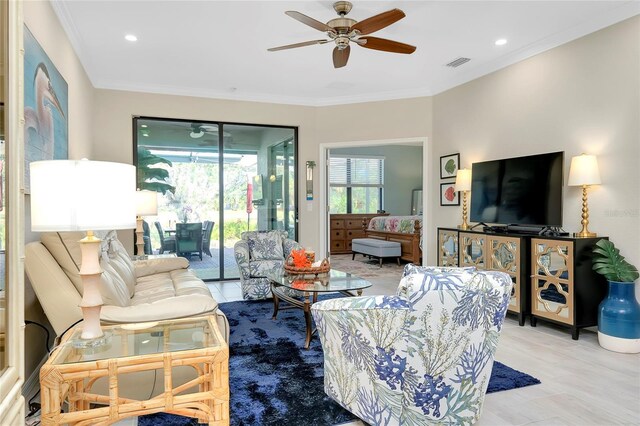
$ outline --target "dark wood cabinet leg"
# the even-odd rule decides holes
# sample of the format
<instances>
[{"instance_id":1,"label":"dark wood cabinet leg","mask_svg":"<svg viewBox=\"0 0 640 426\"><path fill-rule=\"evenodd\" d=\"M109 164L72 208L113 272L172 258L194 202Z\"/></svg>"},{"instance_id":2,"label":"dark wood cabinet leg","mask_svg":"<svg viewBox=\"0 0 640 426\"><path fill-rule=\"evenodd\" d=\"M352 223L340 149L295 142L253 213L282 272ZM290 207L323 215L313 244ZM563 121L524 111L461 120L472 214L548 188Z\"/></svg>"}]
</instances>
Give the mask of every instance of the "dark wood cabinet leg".
<instances>
[{"instance_id":1,"label":"dark wood cabinet leg","mask_svg":"<svg viewBox=\"0 0 640 426\"><path fill-rule=\"evenodd\" d=\"M579 338L579 328L575 327L572 327L571 330L572 339L574 340L578 340Z\"/></svg>"},{"instance_id":2,"label":"dark wood cabinet leg","mask_svg":"<svg viewBox=\"0 0 640 426\"><path fill-rule=\"evenodd\" d=\"M519 315L518 313L518 320L519 326L524 326L525 324L525 320L526 318L524 314L520 313Z\"/></svg>"},{"instance_id":3,"label":"dark wood cabinet leg","mask_svg":"<svg viewBox=\"0 0 640 426\"><path fill-rule=\"evenodd\" d=\"M352 260L356 259L355 258L356 253L354 252L352 252Z\"/></svg>"},{"instance_id":4,"label":"dark wood cabinet leg","mask_svg":"<svg viewBox=\"0 0 640 426\"><path fill-rule=\"evenodd\" d=\"M530 323L532 327L536 327L537 323L537 318L533 316L531 316L530 321Z\"/></svg>"}]
</instances>

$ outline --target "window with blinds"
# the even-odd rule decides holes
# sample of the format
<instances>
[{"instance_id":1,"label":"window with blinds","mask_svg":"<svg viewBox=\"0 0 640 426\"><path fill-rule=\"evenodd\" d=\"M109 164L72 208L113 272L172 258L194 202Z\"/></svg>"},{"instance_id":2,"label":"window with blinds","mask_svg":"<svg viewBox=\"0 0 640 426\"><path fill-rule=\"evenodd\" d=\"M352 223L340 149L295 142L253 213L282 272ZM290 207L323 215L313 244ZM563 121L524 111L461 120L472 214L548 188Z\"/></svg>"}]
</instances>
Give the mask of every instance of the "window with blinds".
<instances>
[{"instance_id":1,"label":"window with blinds","mask_svg":"<svg viewBox=\"0 0 640 426\"><path fill-rule=\"evenodd\" d=\"M373 213L383 209L384 165L384 157L366 156L331 156L329 163L330 201L330 209L332 213Z\"/></svg>"}]
</instances>

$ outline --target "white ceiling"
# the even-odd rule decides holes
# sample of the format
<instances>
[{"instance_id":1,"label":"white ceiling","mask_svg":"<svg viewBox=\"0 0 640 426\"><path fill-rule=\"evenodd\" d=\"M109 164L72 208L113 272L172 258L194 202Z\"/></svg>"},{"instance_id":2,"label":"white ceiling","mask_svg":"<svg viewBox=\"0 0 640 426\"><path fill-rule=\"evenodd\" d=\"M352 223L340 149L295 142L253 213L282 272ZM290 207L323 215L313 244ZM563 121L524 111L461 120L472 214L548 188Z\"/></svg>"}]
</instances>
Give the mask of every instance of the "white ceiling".
<instances>
[{"instance_id":1,"label":"white ceiling","mask_svg":"<svg viewBox=\"0 0 640 426\"><path fill-rule=\"evenodd\" d=\"M311 105L327 105L433 95L531 56L640 13L639 1L355 1L350 17L359 21L395 7L404 10L407 17L373 35L416 45L418 50L412 55L393 54L353 46L348 66L334 70L331 58L333 44L318 45L276 52L266 52L269 47L323 38L324 34L285 15L286 10L296 10L324 22L337 17L330 1L93 1L52 1L52 4L95 87L194 96ZM460 56L471 58L470 62L454 70L443 65ZM124 34L134 33L139 39L134 43L124 41ZM495 46L494 41L500 38L508 39L506 46Z\"/></svg>"}]
</instances>

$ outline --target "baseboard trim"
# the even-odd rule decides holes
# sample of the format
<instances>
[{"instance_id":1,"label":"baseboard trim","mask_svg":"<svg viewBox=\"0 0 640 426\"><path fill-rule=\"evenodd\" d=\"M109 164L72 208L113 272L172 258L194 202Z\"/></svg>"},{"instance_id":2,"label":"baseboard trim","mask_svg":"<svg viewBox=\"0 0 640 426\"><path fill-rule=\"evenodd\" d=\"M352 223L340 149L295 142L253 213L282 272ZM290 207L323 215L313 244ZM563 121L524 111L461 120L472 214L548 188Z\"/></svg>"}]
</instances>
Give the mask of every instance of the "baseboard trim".
<instances>
[{"instance_id":1,"label":"baseboard trim","mask_svg":"<svg viewBox=\"0 0 640 426\"><path fill-rule=\"evenodd\" d=\"M39 363L36 368L29 377L24 383L22 390L22 394L27 402L34 396L39 388L39 375L40 369L44 364L47 360L49 355L45 353L45 355Z\"/></svg>"}]
</instances>

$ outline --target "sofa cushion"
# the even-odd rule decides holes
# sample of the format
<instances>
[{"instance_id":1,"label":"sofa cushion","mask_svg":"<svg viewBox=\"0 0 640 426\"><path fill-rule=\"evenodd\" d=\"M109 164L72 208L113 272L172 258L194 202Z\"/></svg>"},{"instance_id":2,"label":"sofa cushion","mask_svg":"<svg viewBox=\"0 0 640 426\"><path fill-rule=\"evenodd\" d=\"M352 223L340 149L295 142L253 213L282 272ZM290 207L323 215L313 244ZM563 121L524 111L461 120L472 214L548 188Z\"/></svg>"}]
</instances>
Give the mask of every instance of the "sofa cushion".
<instances>
[{"instance_id":1,"label":"sofa cushion","mask_svg":"<svg viewBox=\"0 0 640 426\"><path fill-rule=\"evenodd\" d=\"M275 260L284 258L283 243L286 233L283 236L283 231L274 231L262 232L255 231L251 232L246 232L241 235L243 239L247 240L250 250L250 258L257 260Z\"/></svg>"},{"instance_id":2,"label":"sofa cushion","mask_svg":"<svg viewBox=\"0 0 640 426\"><path fill-rule=\"evenodd\" d=\"M200 295L211 296L209 289L203 281L196 277L192 270L184 269L180 269L172 271L144 276L137 279L136 291L134 296L131 300L131 305L133 306L145 303L152 303L157 301L174 297L198 294Z\"/></svg>"},{"instance_id":3,"label":"sofa cushion","mask_svg":"<svg viewBox=\"0 0 640 426\"><path fill-rule=\"evenodd\" d=\"M136 283L136 273L134 264L125 248L117 238L117 231L109 231L106 235L102 236L101 249L101 267L105 261L111 266L126 285L128 290L128 299L134 295Z\"/></svg>"},{"instance_id":4,"label":"sofa cushion","mask_svg":"<svg viewBox=\"0 0 640 426\"><path fill-rule=\"evenodd\" d=\"M103 301L106 305L127 306L134 290L135 281L132 281L135 274L132 262L126 262L126 251L116 237L114 231L96 232L95 235L102 240L100 250L100 265L103 270L99 288ZM56 233L43 233L40 238L43 244L62 268L79 293L83 293L82 281L79 273L82 255L79 241L85 236L85 232L58 232Z\"/></svg>"}]
</instances>

